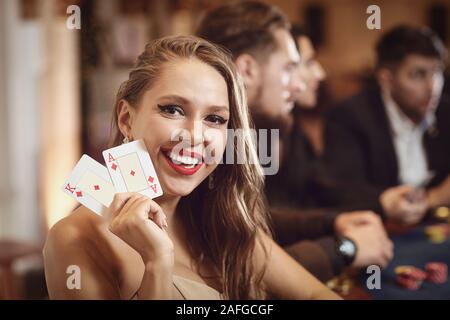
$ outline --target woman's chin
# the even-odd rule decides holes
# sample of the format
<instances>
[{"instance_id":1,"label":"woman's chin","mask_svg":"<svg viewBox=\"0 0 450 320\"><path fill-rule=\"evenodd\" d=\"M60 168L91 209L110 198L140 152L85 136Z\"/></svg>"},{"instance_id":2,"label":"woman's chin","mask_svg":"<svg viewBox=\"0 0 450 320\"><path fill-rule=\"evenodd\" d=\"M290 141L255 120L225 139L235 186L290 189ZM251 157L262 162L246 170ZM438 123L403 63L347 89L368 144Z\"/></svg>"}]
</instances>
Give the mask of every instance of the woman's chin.
<instances>
[{"instance_id":1,"label":"woman's chin","mask_svg":"<svg viewBox=\"0 0 450 320\"><path fill-rule=\"evenodd\" d=\"M179 196L183 197L188 195L198 186L188 182L184 183L180 181L176 181L178 182L167 182L162 184L164 193L168 195Z\"/></svg>"}]
</instances>

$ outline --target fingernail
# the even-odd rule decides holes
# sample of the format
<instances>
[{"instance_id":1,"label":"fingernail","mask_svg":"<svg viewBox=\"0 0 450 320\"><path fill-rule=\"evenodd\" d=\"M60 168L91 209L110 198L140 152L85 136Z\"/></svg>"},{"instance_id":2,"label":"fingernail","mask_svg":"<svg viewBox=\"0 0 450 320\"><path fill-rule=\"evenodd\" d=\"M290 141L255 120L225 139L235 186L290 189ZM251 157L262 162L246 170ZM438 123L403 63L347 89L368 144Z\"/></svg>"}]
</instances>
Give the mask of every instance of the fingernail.
<instances>
[{"instance_id":1,"label":"fingernail","mask_svg":"<svg viewBox=\"0 0 450 320\"><path fill-rule=\"evenodd\" d=\"M163 226L167 228L168 226L168 224L166 218L164 218Z\"/></svg>"}]
</instances>

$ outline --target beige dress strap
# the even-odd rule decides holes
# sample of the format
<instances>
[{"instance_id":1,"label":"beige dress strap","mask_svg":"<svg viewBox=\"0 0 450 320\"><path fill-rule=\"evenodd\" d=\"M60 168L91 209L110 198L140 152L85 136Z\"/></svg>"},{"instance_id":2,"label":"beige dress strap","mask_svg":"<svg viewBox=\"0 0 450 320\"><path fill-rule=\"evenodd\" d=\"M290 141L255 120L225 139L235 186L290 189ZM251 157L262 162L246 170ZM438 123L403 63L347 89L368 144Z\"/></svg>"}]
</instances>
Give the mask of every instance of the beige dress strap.
<instances>
[{"instance_id":1,"label":"beige dress strap","mask_svg":"<svg viewBox=\"0 0 450 320\"><path fill-rule=\"evenodd\" d=\"M174 295L174 300L223 300L222 295L218 291L211 287L203 283L175 275L173 275L173 283L174 287L173 291ZM137 293L135 293L131 299L132 300L137 299Z\"/></svg>"},{"instance_id":2,"label":"beige dress strap","mask_svg":"<svg viewBox=\"0 0 450 320\"><path fill-rule=\"evenodd\" d=\"M207 285L200 282L174 275L173 277L174 289L174 299L179 300L222 300L222 296L218 291L211 287Z\"/></svg>"}]
</instances>

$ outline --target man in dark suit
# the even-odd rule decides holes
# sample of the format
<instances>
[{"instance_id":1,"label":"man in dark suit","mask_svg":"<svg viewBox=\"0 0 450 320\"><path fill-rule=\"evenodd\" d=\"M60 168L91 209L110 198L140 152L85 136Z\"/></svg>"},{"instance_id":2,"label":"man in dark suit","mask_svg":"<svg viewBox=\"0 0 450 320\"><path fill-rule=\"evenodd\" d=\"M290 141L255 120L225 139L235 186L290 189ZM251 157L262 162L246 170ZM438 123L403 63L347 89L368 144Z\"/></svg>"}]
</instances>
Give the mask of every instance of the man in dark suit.
<instances>
[{"instance_id":1,"label":"man in dark suit","mask_svg":"<svg viewBox=\"0 0 450 320\"><path fill-rule=\"evenodd\" d=\"M449 198L443 183L450 171L450 139L448 128L450 123L449 102L448 98L442 95L443 73L446 56L446 51L441 41L427 28L400 26L383 35L377 46L376 82L368 85L363 91L340 104L329 113L325 133L325 158L329 172L338 182L339 187L354 191L354 197L347 200L354 206L358 203L368 208L376 208L388 219L407 224L414 224L420 221L428 210L444 204Z\"/></svg>"}]
</instances>

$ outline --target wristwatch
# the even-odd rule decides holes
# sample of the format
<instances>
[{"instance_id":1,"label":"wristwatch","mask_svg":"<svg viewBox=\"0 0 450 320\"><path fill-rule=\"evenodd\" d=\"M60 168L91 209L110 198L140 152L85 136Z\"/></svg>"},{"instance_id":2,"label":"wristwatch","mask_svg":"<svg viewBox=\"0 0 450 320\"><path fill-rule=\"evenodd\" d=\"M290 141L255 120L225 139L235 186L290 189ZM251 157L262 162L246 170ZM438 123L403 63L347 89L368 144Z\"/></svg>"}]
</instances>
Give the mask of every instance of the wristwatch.
<instances>
[{"instance_id":1,"label":"wristwatch","mask_svg":"<svg viewBox=\"0 0 450 320\"><path fill-rule=\"evenodd\" d=\"M336 251L338 255L342 258L346 266L347 266L351 265L354 260L356 256L357 249L356 245L353 240L343 236L339 236L336 240Z\"/></svg>"}]
</instances>

